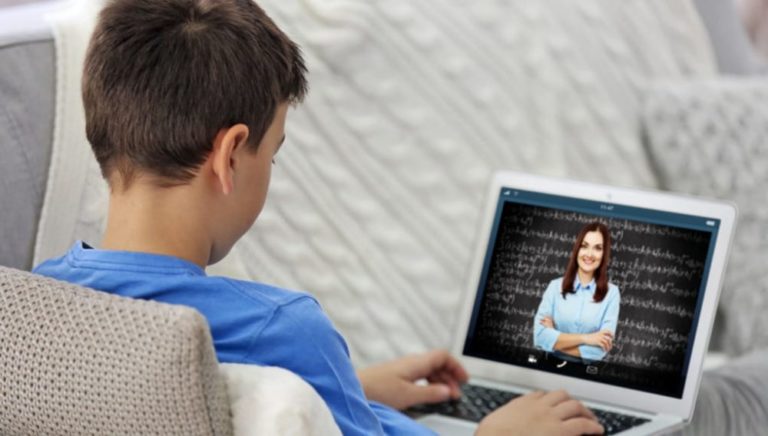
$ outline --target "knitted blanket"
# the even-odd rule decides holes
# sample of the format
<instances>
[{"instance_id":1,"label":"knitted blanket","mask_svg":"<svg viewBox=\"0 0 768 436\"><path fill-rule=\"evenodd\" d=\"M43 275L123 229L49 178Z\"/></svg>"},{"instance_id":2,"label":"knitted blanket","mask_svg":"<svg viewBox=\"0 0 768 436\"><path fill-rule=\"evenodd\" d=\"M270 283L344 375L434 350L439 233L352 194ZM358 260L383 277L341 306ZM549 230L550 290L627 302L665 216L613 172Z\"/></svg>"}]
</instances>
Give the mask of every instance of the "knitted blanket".
<instances>
[{"instance_id":1,"label":"knitted blanket","mask_svg":"<svg viewBox=\"0 0 768 436\"><path fill-rule=\"evenodd\" d=\"M288 140L277 159L269 198L263 214L226 260L210 271L306 290L316 295L347 340L356 363L364 364L431 347L449 345L460 295L467 287L469 257L475 246L479 213L489 176L496 169L514 169L628 186L649 187L657 185L639 136L639 106L645 84L660 78L712 77L715 69L706 36L689 0L612 0L475 2L470 9L462 1L384 1L266 0L259 3L303 48L310 71L311 94L303 105L289 113ZM48 187L36 248L36 262L63 253L76 237L99 244L107 205L106 189L85 139L80 98L80 69L91 23L82 12L71 22L58 22L55 27L58 58L56 131Z\"/></svg>"}]
</instances>

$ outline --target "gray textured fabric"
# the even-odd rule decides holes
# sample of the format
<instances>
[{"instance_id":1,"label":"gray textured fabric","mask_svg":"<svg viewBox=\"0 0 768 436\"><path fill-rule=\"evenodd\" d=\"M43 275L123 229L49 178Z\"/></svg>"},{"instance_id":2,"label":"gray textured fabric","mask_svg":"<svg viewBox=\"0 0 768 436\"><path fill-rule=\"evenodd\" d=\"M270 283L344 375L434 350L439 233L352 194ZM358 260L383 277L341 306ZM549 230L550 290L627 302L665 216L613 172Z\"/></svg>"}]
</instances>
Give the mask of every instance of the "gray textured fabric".
<instances>
[{"instance_id":1,"label":"gray textured fabric","mask_svg":"<svg viewBox=\"0 0 768 436\"><path fill-rule=\"evenodd\" d=\"M13 269L0 267L0 406L0 435L117 434L198 435L231 435L232 428L226 388L218 373L217 364L207 324L199 313L189 308L119 297L83 288Z\"/></svg>"},{"instance_id":2,"label":"gray textured fabric","mask_svg":"<svg viewBox=\"0 0 768 436\"><path fill-rule=\"evenodd\" d=\"M724 74L745 75L764 74L768 73L768 66L757 54L752 45L736 8L735 0L693 0L707 30L716 58L720 72Z\"/></svg>"},{"instance_id":3,"label":"gray textured fabric","mask_svg":"<svg viewBox=\"0 0 768 436\"><path fill-rule=\"evenodd\" d=\"M34 242L47 179L52 139L54 99L54 54L53 41L50 37L37 40L13 41L0 46L0 157L0 241L0 265L29 269L32 261Z\"/></svg>"},{"instance_id":4,"label":"gray textured fabric","mask_svg":"<svg viewBox=\"0 0 768 436\"><path fill-rule=\"evenodd\" d=\"M650 91L644 115L644 123L652 160L655 164L663 187L676 191L731 200L739 206L739 216L731 255L726 273L720 306L724 320L722 335L723 350L734 355L768 347L768 268L768 204L765 200L768 177L768 80L724 80L701 82L683 82L662 84Z\"/></svg>"},{"instance_id":5,"label":"gray textured fabric","mask_svg":"<svg viewBox=\"0 0 768 436\"><path fill-rule=\"evenodd\" d=\"M748 436L760 434L768 429L768 350L760 350L730 362L725 366L704 373L691 425L674 434L678 435L715 436L728 435L737 436L741 435Z\"/></svg>"}]
</instances>

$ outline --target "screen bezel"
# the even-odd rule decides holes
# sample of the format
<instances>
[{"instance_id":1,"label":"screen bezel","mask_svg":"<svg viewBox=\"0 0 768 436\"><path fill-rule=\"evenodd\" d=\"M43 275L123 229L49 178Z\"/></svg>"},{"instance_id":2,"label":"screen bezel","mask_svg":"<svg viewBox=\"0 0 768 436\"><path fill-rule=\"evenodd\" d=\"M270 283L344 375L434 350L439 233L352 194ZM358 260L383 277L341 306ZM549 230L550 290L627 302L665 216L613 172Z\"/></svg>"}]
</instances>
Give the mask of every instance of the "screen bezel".
<instances>
[{"instance_id":1,"label":"screen bezel","mask_svg":"<svg viewBox=\"0 0 768 436\"><path fill-rule=\"evenodd\" d=\"M453 342L453 352L461 358L470 374L497 382L544 390L566 389L570 394L579 398L606 403L650 413L663 413L690 420L701 379L703 361L709 341L736 218L736 207L729 203L674 194L615 187L511 172L499 172L494 175L488 191L485 209L473 259L471 273L460 308L459 319ZM463 355L464 346L492 231L502 188L516 189L620 205L720 219L700 313L693 328L695 332L682 398L675 398L552 373Z\"/></svg>"}]
</instances>

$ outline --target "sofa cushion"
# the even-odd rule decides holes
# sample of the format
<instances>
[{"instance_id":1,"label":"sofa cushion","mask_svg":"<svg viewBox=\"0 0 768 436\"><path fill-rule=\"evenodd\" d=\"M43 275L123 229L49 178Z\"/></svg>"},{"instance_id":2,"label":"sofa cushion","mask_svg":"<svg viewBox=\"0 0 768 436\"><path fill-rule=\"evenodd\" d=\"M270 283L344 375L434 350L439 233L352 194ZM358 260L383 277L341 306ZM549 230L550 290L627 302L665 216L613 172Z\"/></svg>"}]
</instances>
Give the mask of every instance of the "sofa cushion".
<instances>
[{"instance_id":1,"label":"sofa cushion","mask_svg":"<svg viewBox=\"0 0 768 436\"><path fill-rule=\"evenodd\" d=\"M768 203L765 196L768 183L768 112L765 107L768 96L768 80L755 79L748 81L725 80L661 84L650 90L644 113L644 126L648 141L649 151L663 187L675 191L730 200L738 205L739 215L730 259L725 278L721 303L724 325L722 344L724 350L733 353L742 353L755 348L768 346L768 261Z\"/></svg>"}]
</instances>

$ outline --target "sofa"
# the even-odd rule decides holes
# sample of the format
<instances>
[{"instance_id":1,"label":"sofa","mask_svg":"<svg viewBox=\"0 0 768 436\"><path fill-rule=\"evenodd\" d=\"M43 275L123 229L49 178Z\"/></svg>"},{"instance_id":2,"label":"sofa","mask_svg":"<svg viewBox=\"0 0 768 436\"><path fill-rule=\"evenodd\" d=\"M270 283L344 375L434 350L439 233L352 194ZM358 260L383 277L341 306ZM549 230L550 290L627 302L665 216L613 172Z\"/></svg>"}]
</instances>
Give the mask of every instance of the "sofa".
<instances>
[{"instance_id":1,"label":"sofa","mask_svg":"<svg viewBox=\"0 0 768 436\"><path fill-rule=\"evenodd\" d=\"M752 53L732 7L720 0L607 1L479 3L471 8L450 2L269 1L259 2L303 46L310 69L311 93L306 103L290 115L288 142L277 163L268 205L254 228L214 272L313 291L347 339L358 366L450 343L455 309L464 286L484 187L492 170L506 168L649 189L664 189L729 199L741 205L742 219L712 341L711 370L705 374L693 425L682 431L692 434L749 434L768 425L767 337L761 310L768 309L765 285L750 288L745 282L766 283L759 261L766 259L765 231L768 221L760 197L766 182L766 111L760 103L768 87L765 63ZM0 121L0 196L3 200L0 264L25 269L45 258L62 252L75 237L97 243L104 219L104 189L95 166L67 157L87 155L87 143L57 154L57 148L71 144L65 129L77 127L74 104L61 106L63 91L54 35L49 24L32 18L36 25L0 34Z\"/></svg>"}]
</instances>

